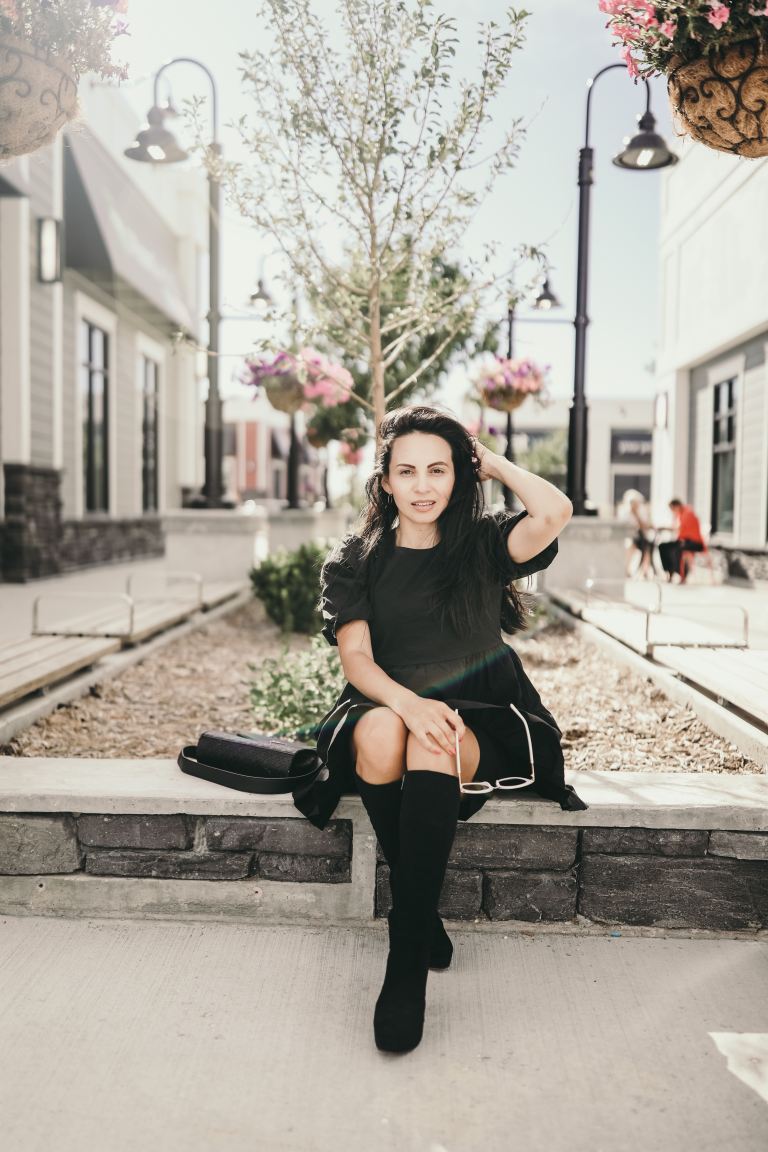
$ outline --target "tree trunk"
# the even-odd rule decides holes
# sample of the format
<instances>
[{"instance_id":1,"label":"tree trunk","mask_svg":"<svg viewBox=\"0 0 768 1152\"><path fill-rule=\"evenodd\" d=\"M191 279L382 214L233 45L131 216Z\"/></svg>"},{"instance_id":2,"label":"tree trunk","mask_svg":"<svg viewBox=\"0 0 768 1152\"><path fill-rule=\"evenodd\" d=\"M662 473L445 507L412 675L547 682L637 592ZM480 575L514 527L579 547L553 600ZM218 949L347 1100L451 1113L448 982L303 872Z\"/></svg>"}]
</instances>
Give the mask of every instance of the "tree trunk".
<instances>
[{"instance_id":1,"label":"tree trunk","mask_svg":"<svg viewBox=\"0 0 768 1152\"><path fill-rule=\"evenodd\" d=\"M385 414L384 368L381 337L380 294L380 287L378 281L372 285L370 295L370 362L372 386L372 400L374 408L374 418L377 448L380 440L380 427Z\"/></svg>"}]
</instances>

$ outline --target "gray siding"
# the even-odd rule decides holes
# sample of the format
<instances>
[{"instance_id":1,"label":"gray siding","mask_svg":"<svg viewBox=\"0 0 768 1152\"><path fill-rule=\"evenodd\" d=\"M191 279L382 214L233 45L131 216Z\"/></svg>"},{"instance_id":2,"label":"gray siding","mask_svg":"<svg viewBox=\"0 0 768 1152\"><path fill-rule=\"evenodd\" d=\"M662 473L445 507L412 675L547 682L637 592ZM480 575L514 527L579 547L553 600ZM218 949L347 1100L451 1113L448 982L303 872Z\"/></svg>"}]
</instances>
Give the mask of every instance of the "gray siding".
<instances>
[{"instance_id":1,"label":"gray siding","mask_svg":"<svg viewBox=\"0 0 768 1152\"><path fill-rule=\"evenodd\" d=\"M37 217L33 215L30 225L30 388L31 464L51 467L53 463L53 356L54 290L52 286L39 283L37 277Z\"/></svg>"},{"instance_id":2,"label":"gray siding","mask_svg":"<svg viewBox=\"0 0 768 1152\"><path fill-rule=\"evenodd\" d=\"M62 427L63 449L61 494L63 503L63 518L73 518L76 510L78 471L75 455L75 432L76 422L80 417L79 391L77 381L76 364L77 334L74 301L74 294L68 283L65 282L63 313L63 398Z\"/></svg>"},{"instance_id":3,"label":"gray siding","mask_svg":"<svg viewBox=\"0 0 768 1152\"><path fill-rule=\"evenodd\" d=\"M128 321L121 318L117 329L117 346L114 352L113 367L116 372L114 392L116 427L116 489L113 507L118 518L141 515L141 431L138 418L136 355L136 327Z\"/></svg>"},{"instance_id":4,"label":"gray siding","mask_svg":"<svg viewBox=\"0 0 768 1152\"><path fill-rule=\"evenodd\" d=\"M738 542L746 546L762 546L765 542L765 512L764 497L766 482L765 456L768 448L765 443L767 387L765 364L746 372L737 418L741 425L738 441L739 451L737 466L740 486L739 495Z\"/></svg>"},{"instance_id":5,"label":"gray siding","mask_svg":"<svg viewBox=\"0 0 768 1152\"><path fill-rule=\"evenodd\" d=\"M690 446L688 486L687 498L698 514L703 524L708 525L711 519L711 474L713 399L712 389L705 380L695 378L706 371L702 369L695 372L691 387L689 442Z\"/></svg>"}]
</instances>

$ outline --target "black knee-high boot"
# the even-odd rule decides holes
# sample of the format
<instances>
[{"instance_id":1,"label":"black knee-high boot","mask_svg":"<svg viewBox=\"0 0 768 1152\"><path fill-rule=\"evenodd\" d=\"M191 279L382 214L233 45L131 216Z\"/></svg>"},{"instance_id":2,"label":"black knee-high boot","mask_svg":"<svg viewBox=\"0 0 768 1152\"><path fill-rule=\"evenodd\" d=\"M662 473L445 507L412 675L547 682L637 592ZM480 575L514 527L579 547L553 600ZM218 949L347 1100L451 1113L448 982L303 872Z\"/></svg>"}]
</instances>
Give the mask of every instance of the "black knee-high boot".
<instances>
[{"instance_id":1,"label":"black knee-high boot","mask_svg":"<svg viewBox=\"0 0 768 1152\"><path fill-rule=\"evenodd\" d=\"M456 829L460 797L457 777L429 770L407 771L402 788L399 833L399 855L393 909L390 918L390 946L385 979L374 1013L374 1032L377 1046L384 1051L405 1052L417 1046L422 1036L432 926Z\"/></svg>"},{"instance_id":2,"label":"black knee-high boot","mask_svg":"<svg viewBox=\"0 0 768 1152\"><path fill-rule=\"evenodd\" d=\"M360 797L370 819L390 871L390 885L394 900L397 871L396 867L399 854L399 829L402 781L398 780L387 784L371 784L357 775L357 786ZM429 968L444 970L450 966L453 953L453 945L436 910L434 917L430 947Z\"/></svg>"}]
</instances>

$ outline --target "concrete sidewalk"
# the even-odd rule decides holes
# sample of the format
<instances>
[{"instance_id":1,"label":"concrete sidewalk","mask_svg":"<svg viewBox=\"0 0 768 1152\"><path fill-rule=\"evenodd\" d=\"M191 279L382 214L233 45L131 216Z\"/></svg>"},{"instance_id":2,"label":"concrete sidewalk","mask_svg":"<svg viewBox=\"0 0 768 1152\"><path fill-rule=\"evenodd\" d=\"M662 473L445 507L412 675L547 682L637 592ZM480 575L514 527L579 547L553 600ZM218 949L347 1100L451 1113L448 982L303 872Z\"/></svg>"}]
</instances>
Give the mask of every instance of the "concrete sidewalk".
<instances>
[{"instance_id":1,"label":"concrete sidewalk","mask_svg":"<svg viewBox=\"0 0 768 1152\"><path fill-rule=\"evenodd\" d=\"M307 929L218 924L5 918L0 921L1 1110L4 1146L17 1152L98 1148L103 1152L183 1152L510 1152L644 1152L763 1151L768 1145L768 943L756 940L623 937L456 931L456 958L451 971L430 975L427 1029L421 1047L405 1057L384 1057L372 1044L371 1017L383 970L386 943L382 929Z\"/></svg>"}]
</instances>

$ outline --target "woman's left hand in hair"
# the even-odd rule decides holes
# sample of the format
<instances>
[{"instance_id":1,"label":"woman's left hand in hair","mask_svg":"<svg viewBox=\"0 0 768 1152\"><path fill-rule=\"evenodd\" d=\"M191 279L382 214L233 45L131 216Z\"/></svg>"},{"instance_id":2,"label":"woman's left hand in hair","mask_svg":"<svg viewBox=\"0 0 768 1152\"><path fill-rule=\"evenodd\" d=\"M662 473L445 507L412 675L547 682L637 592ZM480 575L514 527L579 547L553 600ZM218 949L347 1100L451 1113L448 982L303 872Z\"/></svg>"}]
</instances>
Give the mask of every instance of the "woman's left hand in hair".
<instances>
[{"instance_id":1,"label":"woman's left hand in hair","mask_svg":"<svg viewBox=\"0 0 768 1152\"><path fill-rule=\"evenodd\" d=\"M477 477L481 482L492 478L497 474L494 467L495 462L498 458L497 454L492 451L476 438L473 438L473 457L477 461L476 472Z\"/></svg>"}]
</instances>

